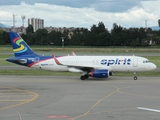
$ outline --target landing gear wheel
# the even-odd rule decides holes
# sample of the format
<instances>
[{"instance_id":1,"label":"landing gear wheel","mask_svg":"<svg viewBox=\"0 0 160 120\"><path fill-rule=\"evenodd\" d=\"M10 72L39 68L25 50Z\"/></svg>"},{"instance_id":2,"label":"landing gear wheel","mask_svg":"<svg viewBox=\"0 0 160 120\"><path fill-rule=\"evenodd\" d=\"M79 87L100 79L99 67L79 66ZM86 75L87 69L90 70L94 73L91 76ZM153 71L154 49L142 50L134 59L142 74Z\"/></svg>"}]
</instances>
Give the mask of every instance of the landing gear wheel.
<instances>
[{"instance_id":1,"label":"landing gear wheel","mask_svg":"<svg viewBox=\"0 0 160 120\"><path fill-rule=\"evenodd\" d=\"M85 79L88 79L90 77L87 75L88 74L84 75Z\"/></svg>"},{"instance_id":2,"label":"landing gear wheel","mask_svg":"<svg viewBox=\"0 0 160 120\"><path fill-rule=\"evenodd\" d=\"M138 79L136 75L136 72L134 72L134 80L137 80Z\"/></svg>"},{"instance_id":3,"label":"landing gear wheel","mask_svg":"<svg viewBox=\"0 0 160 120\"><path fill-rule=\"evenodd\" d=\"M134 80L137 80L138 79L137 76L134 76Z\"/></svg>"},{"instance_id":4,"label":"landing gear wheel","mask_svg":"<svg viewBox=\"0 0 160 120\"><path fill-rule=\"evenodd\" d=\"M85 76L81 76L80 78L81 80L85 80L86 77Z\"/></svg>"}]
</instances>

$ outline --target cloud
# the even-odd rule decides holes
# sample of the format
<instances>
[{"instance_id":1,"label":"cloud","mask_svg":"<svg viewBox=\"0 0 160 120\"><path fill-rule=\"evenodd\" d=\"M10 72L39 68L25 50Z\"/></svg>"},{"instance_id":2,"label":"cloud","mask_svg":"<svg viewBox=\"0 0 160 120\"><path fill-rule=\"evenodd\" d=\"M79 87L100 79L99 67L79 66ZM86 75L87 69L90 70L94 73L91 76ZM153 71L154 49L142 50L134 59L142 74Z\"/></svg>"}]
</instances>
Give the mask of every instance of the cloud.
<instances>
[{"instance_id":1,"label":"cloud","mask_svg":"<svg viewBox=\"0 0 160 120\"><path fill-rule=\"evenodd\" d=\"M99 11L112 12L124 12L131 8L135 6L138 6L139 5L139 1L133 0L135 1L130 1L122 0L124 1L120 0L113 0L107 1L109 0L105 1L107 0L101 0L94 3L92 3L91 7L92 7Z\"/></svg>"},{"instance_id":2,"label":"cloud","mask_svg":"<svg viewBox=\"0 0 160 120\"><path fill-rule=\"evenodd\" d=\"M120 12L125 11L134 6L137 6L140 2L142 0L122 0L124 1L120 0L23 0L26 4L33 5L35 3L43 3L56 5L72 7L73 8L81 8L86 7L90 8L91 7L99 11L112 12ZM1 0L0 3L0 5L17 5L21 4L22 0L17 0L13 1L9 0Z\"/></svg>"},{"instance_id":3,"label":"cloud","mask_svg":"<svg viewBox=\"0 0 160 120\"><path fill-rule=\"evenodd\" d=\"M145 27L145 20L149 21L148 22L148 26L150 26L157 25L157 21L159 18L159 13L160 9L158 5L160 4L160 1L141 1L138 6L131 7L130 10L128 7L126 11L120 12L110 12L100 11L95 8L91 5L90 7L82 7L80 8L76 7L72 7L61 5L50 4L44 3L40 3L28 4L24 2L20 2L22 3L18 5L6 5L0 6L1 11L0 12L0 23L11 25L13 24L12 21L13 17L12 16L13 13L16 14L16 26L21 26L22 22L21 17L21 15L26 15L25 26L27 26L27 19L32 17L44 19L45 25L45 26L62 27L85 27L89 28L94 24L98 24L98 22L102 21L105 25L106 27L110 29L112 28L112 24L115 23L119 24L125 27Z\"/></svg>"}]
</instances>

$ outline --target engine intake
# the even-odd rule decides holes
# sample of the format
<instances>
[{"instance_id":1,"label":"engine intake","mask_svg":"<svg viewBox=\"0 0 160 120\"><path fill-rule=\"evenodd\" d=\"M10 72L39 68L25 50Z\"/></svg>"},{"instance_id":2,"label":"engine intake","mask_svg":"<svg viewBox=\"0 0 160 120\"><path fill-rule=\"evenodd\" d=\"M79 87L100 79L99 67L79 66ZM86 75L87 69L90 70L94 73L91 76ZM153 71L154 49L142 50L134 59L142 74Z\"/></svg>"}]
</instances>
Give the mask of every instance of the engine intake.
<instances>
[{"instance_id":1,"label":"engine intake","mask_svg":"<svg viewBox=\"0 0 160 120\"><path fill-rule=\"evenodd\" d=\"M103 78L109 77L109 70L105 70L107 69L103 70L94 70L89 73L89 75L90 77Z\"/></svg>"}]
</instances>

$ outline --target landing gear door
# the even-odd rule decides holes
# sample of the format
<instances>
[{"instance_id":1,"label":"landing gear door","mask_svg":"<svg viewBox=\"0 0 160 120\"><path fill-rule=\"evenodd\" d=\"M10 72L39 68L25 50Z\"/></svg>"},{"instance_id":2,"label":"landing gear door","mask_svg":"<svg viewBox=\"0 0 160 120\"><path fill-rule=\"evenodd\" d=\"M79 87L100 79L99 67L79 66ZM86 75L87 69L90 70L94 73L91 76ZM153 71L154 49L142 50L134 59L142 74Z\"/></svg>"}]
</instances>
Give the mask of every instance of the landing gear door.
<instances>
[{"instance_id":1,"label":"landing gear door","mask_svg":"<svg viewBox=\"0 0 160 120\"><path fill-rule=\"evenodd\" d=\"M138 58L133 58L133 67L138 67Z\"/></svg>"},{"instance_id":2,"label":"landing gear door","mask_svg":"<svg viewBox=\"0 0 160 120\"><path fill-rule=\"evenodd\" d=\"M35 58L34 62L35 66L39 66L39 57L35 57Z\"/></svg>"}]
</instances>

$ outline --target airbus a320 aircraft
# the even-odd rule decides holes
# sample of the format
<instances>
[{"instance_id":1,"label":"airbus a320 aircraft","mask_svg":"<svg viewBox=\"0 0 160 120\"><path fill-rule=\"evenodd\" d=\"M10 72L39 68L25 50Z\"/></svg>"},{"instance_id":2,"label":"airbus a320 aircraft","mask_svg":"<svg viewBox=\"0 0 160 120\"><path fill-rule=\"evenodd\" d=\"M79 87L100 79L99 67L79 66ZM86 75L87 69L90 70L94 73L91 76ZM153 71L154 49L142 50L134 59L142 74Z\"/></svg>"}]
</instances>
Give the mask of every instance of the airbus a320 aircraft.
<instances>
[{"instance_id":1,"label":"airbus a320 aircraft","mask_svg":"<svg viewBox=\"0 0 160 120\"><path fill-rule=\"evenodd\" d=\"M82 74L83 75L79 78L82 80L88 79L89 77L102 78L106 78L112 75L112 72L119 72L117 71L124 72L134 72L134 80L137 80L136 72L140 72L153 70L156 69L156 65L147 59L143 57L135 56L77 56L73 53L72 56L66 55L68 56L53 56L55 55L49 56L41 56L33 52L32 50L27 44L21 37L18 33L14 32L9 32L12 45L14 53L14 57L8 58L6 60L13 63L24 66L41 69L55 71L62 71L77 72L81 72Z\"/></svg>"}]
</instances>

